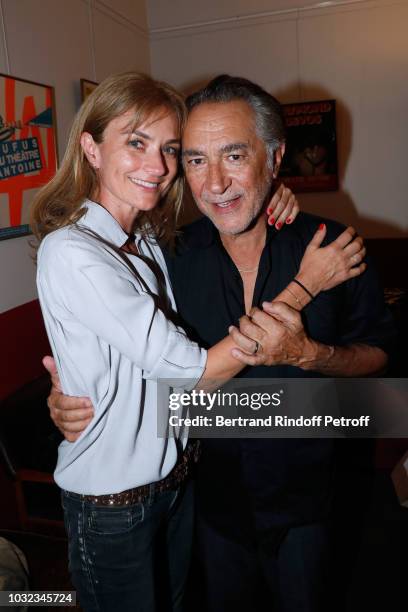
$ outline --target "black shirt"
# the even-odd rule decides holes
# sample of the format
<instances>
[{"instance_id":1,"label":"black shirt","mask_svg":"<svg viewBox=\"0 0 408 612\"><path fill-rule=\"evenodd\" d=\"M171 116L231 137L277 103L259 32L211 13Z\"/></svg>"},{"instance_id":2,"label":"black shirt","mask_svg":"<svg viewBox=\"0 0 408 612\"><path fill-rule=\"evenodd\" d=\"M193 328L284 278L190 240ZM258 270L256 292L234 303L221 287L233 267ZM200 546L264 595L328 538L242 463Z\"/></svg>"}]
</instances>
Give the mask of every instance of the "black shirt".
<instances>
[{"instance_id":1,"label":"black shirt","mask_svg":"<svg viewBox=\"0 0 408 612\"><path fill-rule=\"evenodd\" d=\"M241 533L244 525L252 524L261 530L320 520L328 513L332 473L332 441L319 439L204 439L197 482L199 511L211 522L226 531ZM180 316L190 336L207 349L226 336L229 325L236 324L245 311L242 279L236 267L224 248L216 229L208 219L204 218L188 226L181 236L174 254L166 258ZM346 345L352 343L363 343L379 347L387 352L393 335L392 320L384 305L382 294L374 269L370 265L362 275L316 297L302 312L305 328L309 336L326 344ZM287 226L280 232L268 226L266 242L261 256L252 305L260 306L264 300L271 300L285 288L296 274L306 247L322 220L327 226L326 244L336 238L345 228L338 223L301 213L293 224ZM290 366L259 366L245 368L239 376L261 378L288 377L312 377L320 375Z\"/></svg>"}]
</instances>

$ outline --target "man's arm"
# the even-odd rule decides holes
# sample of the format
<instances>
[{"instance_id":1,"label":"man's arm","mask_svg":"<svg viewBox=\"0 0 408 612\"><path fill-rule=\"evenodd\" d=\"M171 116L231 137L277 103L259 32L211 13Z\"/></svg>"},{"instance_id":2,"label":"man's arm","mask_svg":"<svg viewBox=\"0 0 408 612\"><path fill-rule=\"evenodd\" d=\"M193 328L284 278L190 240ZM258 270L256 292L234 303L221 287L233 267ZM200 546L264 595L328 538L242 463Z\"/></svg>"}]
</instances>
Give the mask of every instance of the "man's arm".
<instances>
[{"instance_id":1,"label":"man's arm","mask_svg":"<svg viewBox=\"0 0 408 612\"><path fill-rule=\"evenodd\" d=\"M264 363L268 365L290 365L306 370L312 370L328 376L341 377L360 377L381 374L387 365L388 358L386 353L380 348L357 342L346 346L327 345L309 338L306 333L299 312L282 302L264 302L263 307L264 311L257 308L252 309L250 317L245 316L240 319L240 330L234 327L230 328L230 334L236 343L240 344L242 333L258 342L259 348L256 354L249 358L238 349L233 350L234 357L244 362L254 366Z\"/></svg>"},{"instance_id":2,"label":"man's arm","mask_svg":"<svg viewBox=\"0 0 408 612\"><path fill-rule=\"evenodd\" d=\"M72 397L63 395L57 370L54 359L47 355L43 360L43 365L50 374L52 382L52 389L47 401L51 418L56 426L69 442L73 442L77 439L93 418L94 412L91 400L86 397Z\"/></svg>"},{"instance_id":3,"label":"man's arm","mask_svg":"<svg viewBox=\"0 0 408 612\"><path fill-rule=\"evenodd\" d=\"M319 248L326 233L326 227L322 225L308 245L304 255L298 277L316 293L334 286L347 279L361 274L365 267L365 263L360 263L364 255L365 250L360 238L353 239L354 230L349 228L343 232L331 243L325 247ZM54 361L51 357L46 357L43 361L44 365L51 375L54 385L48 400L51 419L68 441L74 442L93 418L94 412L89 398L68 397L62 394L60 389L58 376ZM265 330L265 334L271 336L262 340L261 350L253 361L253 365L259 365L269 359L268 365L285 362L271 359L271 354L275 352L276 338L279 343L282 332L288 332L283 325L277 328L270 325ZM233 357L245 364L252 364L252 357L247 353L252 353L255 348L255 342L237 331L234 338L237 344L243 350L235 349L237 353L232 352ZM293 306L303 306L311 300L300 288L292 283L276 299L283 299ZM220 379L207 370L208 379ZM319 352L319 358L324 360L324 346ZM302 266L311 271L311 276L304 273ZM220 347L214 346L210 351L218 351ZM235 372L230 373L224 378L229 379ZM267 343L269 348L266 355ZM225 344L229 340L224 338ZM236 371L242 368L237 367Z\"/></svg>"}]
</instances>

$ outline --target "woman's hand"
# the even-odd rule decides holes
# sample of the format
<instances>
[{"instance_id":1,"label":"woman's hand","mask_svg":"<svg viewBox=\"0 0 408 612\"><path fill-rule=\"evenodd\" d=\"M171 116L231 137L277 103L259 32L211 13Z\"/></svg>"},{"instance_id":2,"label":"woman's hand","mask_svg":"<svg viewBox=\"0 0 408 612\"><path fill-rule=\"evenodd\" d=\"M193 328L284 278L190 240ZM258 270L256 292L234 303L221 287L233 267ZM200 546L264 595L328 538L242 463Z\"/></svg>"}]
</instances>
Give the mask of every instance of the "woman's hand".
<instances>
[{"instance_id":1,"label":"woman's hand","mask_svg":"<svg viewBox=\"0 0 408 612\"><path fill-rule=\"evenodd\" d=\"M312 294L316 295L321 291L330 289L349 279L356 277L364 272L366 265L363 261L366 253L362 238L356 235L354 228L349 227L340 234L338 238L325 247L320 246L327 232L325 224L321 224L307 247L302 259L296 278L303 283Z\"/></svg>"},{"instance_id":2,"label":"woman's hand","mask_svg":"<svg viewBox=\"0 0 408 612\"><path fill-rule=\"evenodd\" d=\"M283 225L292 223L299 212L299 205L297 200L292 191L281 183L280 185L274 194L267 208L268 222L269 225L275 225L276 230L280 230Z\"/></svg>"}]
</instances>

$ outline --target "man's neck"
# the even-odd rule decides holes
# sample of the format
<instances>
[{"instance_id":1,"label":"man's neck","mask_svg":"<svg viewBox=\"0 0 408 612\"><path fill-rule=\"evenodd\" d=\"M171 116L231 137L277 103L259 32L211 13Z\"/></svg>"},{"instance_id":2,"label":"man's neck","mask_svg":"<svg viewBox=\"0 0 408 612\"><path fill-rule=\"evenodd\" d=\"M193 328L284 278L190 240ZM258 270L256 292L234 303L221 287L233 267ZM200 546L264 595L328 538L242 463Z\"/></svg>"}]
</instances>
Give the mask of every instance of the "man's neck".
<instances>
[{"instance_id":1,"label":"man's neck","mask_svg":"<svg viewBox=\"0 0 408 612\"><path fill-rule=\"evenodd\" d=\"M221 240L225 249L236 264L238 268L244 266L248 267L258 265L260 257L264 247L265 243L267 227L266 219L266 215L260 215L255 224L249 229L237 235L220 234Z\"/></svg>"},{"instance_id":2,"label":"man's neck","mask_svg":"<svg viewBox=\"0 0 408 612\"><path fill-rule=\"evenodd\" d=\"M241 234L232 236L220 234L221 240L227 252L233 261L240 274L243 284L245 313L249 312L253 302L254 291L261 255L264 248L266 237L266 217L261 214L255 224L249 229Z\"/></svg>"}]
</instances>

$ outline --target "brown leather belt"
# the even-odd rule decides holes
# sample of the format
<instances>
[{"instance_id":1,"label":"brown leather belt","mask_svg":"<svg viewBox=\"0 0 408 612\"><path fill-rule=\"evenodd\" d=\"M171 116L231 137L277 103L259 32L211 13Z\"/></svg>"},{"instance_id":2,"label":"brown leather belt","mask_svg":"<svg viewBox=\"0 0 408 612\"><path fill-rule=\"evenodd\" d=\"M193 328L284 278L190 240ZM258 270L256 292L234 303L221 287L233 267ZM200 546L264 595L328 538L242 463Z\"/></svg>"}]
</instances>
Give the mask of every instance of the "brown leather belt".
<instances>
[{"instance_id":1,"label":"brown leather belt","mask_svg":"<svg viewBox=\"0 0 408 612\"><path fill-rule=\"evenodd\" d=\"M192 442L188 442L186 448L171 472L163 479L159 481L123 491L119 493L111 494L107 494L95 496L68 492L69 496L100 506L126 506L145 502L150 495L152 485L154 485L154 492L159 493L178 488L191 474L194 465L198 460L200 453L199 440Z\"/></svg>"}]
</instances>

